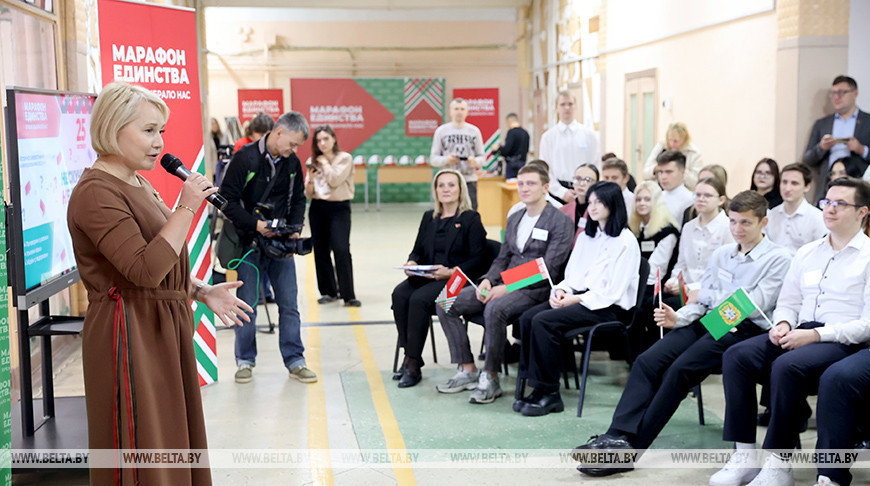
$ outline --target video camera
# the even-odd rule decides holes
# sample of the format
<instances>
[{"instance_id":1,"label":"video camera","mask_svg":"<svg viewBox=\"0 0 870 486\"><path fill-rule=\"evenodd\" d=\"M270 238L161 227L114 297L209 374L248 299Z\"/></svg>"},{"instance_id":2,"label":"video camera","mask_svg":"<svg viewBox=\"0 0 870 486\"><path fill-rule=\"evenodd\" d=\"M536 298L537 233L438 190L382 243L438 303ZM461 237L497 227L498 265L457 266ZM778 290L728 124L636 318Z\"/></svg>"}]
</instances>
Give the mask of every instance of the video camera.
<instances>
[{"instance_id":1,"label":"video camera","mask_svg":"<svg viewBox=\"0 0 870 486\"><path fill-rule=\"evenodd\" d=\"M267 228L275 234L272 238L267 238L258 232L253 243L254 248L259 247L269 258L288 258L295 254L304 255L311 253L313 248L311 238L291 238L290 236L296 233L301 233L302 225L295 225L287 224L285 218L270 218L269 216L274 208L271 204L258 203L254 210L254 215L259 219L267 222Z\"/></svg>"}]
</instances>

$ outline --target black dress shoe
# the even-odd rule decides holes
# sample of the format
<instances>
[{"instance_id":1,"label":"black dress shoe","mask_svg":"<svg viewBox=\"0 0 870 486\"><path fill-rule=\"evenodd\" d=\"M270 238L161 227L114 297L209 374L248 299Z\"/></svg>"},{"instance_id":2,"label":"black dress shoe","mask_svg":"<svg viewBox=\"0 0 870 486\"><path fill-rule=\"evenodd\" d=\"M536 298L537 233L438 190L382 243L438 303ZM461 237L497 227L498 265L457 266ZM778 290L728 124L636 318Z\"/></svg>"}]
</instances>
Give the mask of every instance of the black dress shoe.
<instances>
[{"instance_id":1,"label":"black dress shoe","mask_svg":"<svg viewBox=\"0 0 870 486\"><path fill-rule=\"evenodd\" d=\"M513 402L512 409L515 412L520 413L522 409L525 405L529 403L526 398L519 398L521 399L517 399Z\"/></svg>"},{"instance_id":2,"label":"black dress shoe","mask_svg":"<svg viewBox=\"0 0 870 486\"><path fill-rule=\"evenodd\" d=\"M564 409L564 404L558 391L550 393L543 394L540 399L526 403L521 409L522 416L542 416L554 412L562 412Z\"/></svg>"},{"instance_id":3,"label":"black dress shoe","mask_svg":"<svg viewBox=\"0 0 870 486\"><path fill-rule=\"evenodd\" d=\"M348 299L350 300L345 300L344 306L348 307L359 307L361 306L361 302L359 300L355 299Z\"/></svg>"},{"instance_id":4,"label":"black dress shoe","mask_svg":"<svg viewBox=\"0 0 870 486\"><path fill-rule=\"evenodd\" d=\"M578 466L577 470L583 474L593 477L603 477L619 473L632 471L635 467L630 464L624 467L590 467L583 465Z\"/></svg>"},{"instance_id":5,"label":"black dress shoe","mask_svg":"<svg viewBox=\"0 0 870 486\"><path fill-rule=\"evenodd\" d=\"M629 442L626 437L619 435L614 435L605 433L600 435L592 436L586 444L578 446L572 451L572 458L576 461L581 461L584 451L589 450L608 450L633 449L633 447Z\"/></svg>"},{"instance_id":6,"label":"black dress shoe","mask_svg":"<svg viewBox=\"0 0 870 486\"><path fill-rule=\"evenodd\" d=\"M404 363L397 371L393 373L392 378L392 380L396 381L400 380L405 370L406 369Z\"/></svg>"},{"instance_id":7,"label":"black dress shoe","mask_svg":"<svg viewBox=\"0 0 870 486\"><path fill-rule=\"evenodd\" d=\"M337 300L338 300L338 298L334 296L330 296L326 295L327 296L323 296L317 300L318 304L325 304L333 302Z\"/></svg>"},{"instance_id":8,"label":"black dress shoe","mask_svg":"<svg viewBox=\"0 0 870 486\"><path fill-rule=\"evenodd\" d=\"M419 369L415 370L410 369L406 368L398 383L398 388L403 388L412 387L416 385L420 382L422 378L422 374Z\"/></svg>"}]
</instances>

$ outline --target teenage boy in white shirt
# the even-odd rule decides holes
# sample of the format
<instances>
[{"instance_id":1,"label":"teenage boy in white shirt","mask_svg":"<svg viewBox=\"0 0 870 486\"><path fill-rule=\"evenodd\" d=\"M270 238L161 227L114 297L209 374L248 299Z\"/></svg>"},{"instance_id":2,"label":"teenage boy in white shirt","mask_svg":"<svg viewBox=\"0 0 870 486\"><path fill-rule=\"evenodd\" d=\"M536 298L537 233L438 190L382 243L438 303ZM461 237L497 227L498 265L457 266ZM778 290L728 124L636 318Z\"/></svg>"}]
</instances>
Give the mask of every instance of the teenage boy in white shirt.
<instances>
[{"instance_id":1,"label":"teenage boy in white shirt","mask_svg":"<svg viewBox=\"0 0 870 486\"><path fill-rule=\"evenodd\" d=\"M784 203L770 210L768 217L769 221L765 234L773 241L785 247L794 255L800 247L810 242L822 238L828 231L824 223L821 210L809 204L805 198L811 188L812 178L812 171L804 164L795 163L783 167L781 174L780 191Z\"/></svg>"}]
</instances>

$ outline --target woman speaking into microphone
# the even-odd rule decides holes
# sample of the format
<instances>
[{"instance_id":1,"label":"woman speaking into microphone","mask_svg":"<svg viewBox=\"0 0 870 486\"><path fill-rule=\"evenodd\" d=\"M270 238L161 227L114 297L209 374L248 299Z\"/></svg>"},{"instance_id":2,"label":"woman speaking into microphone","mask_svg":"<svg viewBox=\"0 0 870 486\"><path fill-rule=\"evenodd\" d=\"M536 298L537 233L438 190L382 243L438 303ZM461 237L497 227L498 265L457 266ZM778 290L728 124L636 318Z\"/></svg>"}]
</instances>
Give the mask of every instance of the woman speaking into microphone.
<instances>
[{"instance_id":1,"label":"woman speaking into microphone","mask_svg":"<svg viewBox=\"0 0 870 486\"><path fill-rule=\"evenodd\" d=\"M175 211L171 211L154 188L138 171L153 169L163 149L162 135L169 113L167 105L151 91L117 81L106 86L94 104L91 125L92 145L98 156L91 169L86 169L71 195L67 220L79 271L88 295L89 305L84 325L82 349L90 450L125 449L207 449L206 436L193 340L194 322L189 300L194 299L206 304L226 325L242 325L252 308L228 292L243 283L239 281L212 286L192 277L185 238L203 199L217 191L202 174L192 173L183 184ZM138 484L207 485L212 483L206 461L190 468L92 469L91 484Z\"/></svg>"}]
</instances>

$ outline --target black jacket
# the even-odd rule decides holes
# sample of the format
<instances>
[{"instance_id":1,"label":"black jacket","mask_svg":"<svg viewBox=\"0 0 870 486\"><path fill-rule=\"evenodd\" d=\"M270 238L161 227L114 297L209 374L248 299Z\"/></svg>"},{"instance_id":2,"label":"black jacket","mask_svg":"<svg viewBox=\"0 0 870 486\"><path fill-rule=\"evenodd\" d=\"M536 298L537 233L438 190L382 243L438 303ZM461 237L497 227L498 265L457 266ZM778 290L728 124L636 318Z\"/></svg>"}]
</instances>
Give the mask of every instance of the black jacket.
<instances>
[{"instance_id":1,"label":"black jacket","mask_svg":"<svg viewBox=\"0 0 870 486\"><path fill-rule=\"evenodd\" d=\"M285 218L288 224L301 226L304 220L305 200L303 175L299 158L294 154L273 164L267 155L266 146L267 134L257 142L245 145L233 156L220 187L220 193L229 201L223 213L235 226L244 244L250 243L255 236L258 218L252 214L257 202L272 204L274 208L268 218ZM263 194L272 176L276 180L268 196L263 199Z\"/></svg>"},{"instance_id":2,"label":"black jacket","mask_svg":"<svg viewBox=\"0 0 870 486\"><path fill-rule=\"evenodd\" d=\"M448 228L448 238L451 243L448 248L448 268L459 266L468 278L475 280L487 269L483 268L486 251L486 233L481 221L480 214L472 210L467 210L457 216L454 225ZM425 212L420 223L414 247L408 258L409 261L414 261L422 265L433 264L435 252L434 245L438 219L433 217L434 209Z\"/></svg>"}]
</instances>

